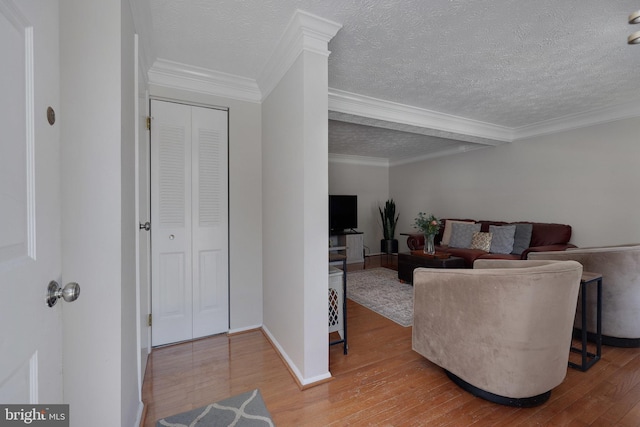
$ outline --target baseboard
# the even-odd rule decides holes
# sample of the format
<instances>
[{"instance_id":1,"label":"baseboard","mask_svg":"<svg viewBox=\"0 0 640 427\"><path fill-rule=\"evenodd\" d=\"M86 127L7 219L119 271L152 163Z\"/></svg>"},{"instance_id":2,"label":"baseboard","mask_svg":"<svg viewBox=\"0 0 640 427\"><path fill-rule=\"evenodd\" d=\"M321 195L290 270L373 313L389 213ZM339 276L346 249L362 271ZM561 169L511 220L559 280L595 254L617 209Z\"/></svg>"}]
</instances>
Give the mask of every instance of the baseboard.
<instances>
[{"instance_id":1,"label":"baseboard","mask_svg":"<svg viewBox=\"0 0 640 427\"><path fill-rule=\"evenodd\" d=\"M261 329L265 337L270 343L289 371L301 391L327 382L333 380L333 378L329 372L309 379L304 379L302 375L295 365L275 338L268 329L263 325Z\"/></svg>"},{"instance_id":2,"label":"baseboard","mask_svg":"<svg viewBox=\"0 0 640 427\"><path fill-rule=\"evenodd\" d=\"M139 402L138 412L136 420L134 427L136 426L140 427L144 427L146 421L147 409L148 409L146 405L144 405L144 402Z\"/></svg>"},{"instance_id":3,"label":"baseboard","mask_svg":"<svg viewBox=\"0 0 640 427\"><path fill-rule=\"evenodd\" d=\"M228 336L231 336L239 334L251 332L259 330L261 330L262 326L261 324L259 325L255 325L242 328L230 329L227 333Z\"/></svg>"}]
</instances>

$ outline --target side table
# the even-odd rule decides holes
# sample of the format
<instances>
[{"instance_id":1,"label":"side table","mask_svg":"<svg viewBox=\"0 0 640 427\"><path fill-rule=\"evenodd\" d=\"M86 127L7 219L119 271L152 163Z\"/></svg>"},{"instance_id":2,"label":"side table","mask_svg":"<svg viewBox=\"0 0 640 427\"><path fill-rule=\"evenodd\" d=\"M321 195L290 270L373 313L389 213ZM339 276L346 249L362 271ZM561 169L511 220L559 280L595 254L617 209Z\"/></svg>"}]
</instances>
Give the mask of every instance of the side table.
<instances>
[{"instance_id":1,"label":"side table","mask_svg":"<svg viewBox=\"0 0 640 427\"><path fill-rule=\"evenodd\" d=\"M348 354L347 333L347 256L343 254L339 254L334 252L329 252L329 264L342 262L342 293L341 304L342 302L341 313L342 319L341 326L342 330L341 339L329 342L329 345L333 345L343 343L343 354ZM331 301L329 301L329 315L331 315Z\"/></svg>"},{"instance_id":2,"label":"side table","mask_svg":"<svg viewBox=\"0 0 640 427\"><path fill-rule=\"evenodd\" d=\"M601 322L602 302L602 275L598 273L583 272L580 284L581 308L582 312L581 321L581 348L571 346L570 351L581 354L581 364L568 361L568 366L582 371L586 371L601 358L602 334ZM594 354L587 351L587 285L597 283L596 316L596 353Z\"/></svg>"}]
</instances>

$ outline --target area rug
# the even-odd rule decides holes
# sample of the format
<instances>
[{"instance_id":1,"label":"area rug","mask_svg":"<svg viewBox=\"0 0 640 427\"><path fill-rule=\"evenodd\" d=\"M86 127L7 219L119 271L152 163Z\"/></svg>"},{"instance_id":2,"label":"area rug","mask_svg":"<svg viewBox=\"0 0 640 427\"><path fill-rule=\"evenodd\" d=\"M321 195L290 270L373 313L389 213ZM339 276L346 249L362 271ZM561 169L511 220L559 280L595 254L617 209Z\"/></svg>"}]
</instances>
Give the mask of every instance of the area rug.
<instances>
[{"instance_id":1,"label":"area rug","mask_svg":"<svg viewBox=\"0 0 640 427\"><path fill-rule=\"evenodd\" d=\"M410 284L402 283L398 280L398 275L397 271L384 268L374 268L347 273L347 297L352 300L405 327L411 326L413 317L413 288Z\"/></svg>"},{"instance_id":2,"label":"area rug","mask_svg":"<svg viewBox=\"0 0 640 427\"><path fill-rule=\"evenodd\" d=\"M252 391L241 394L207 406L161 419L157 422L156 427L253 427L275 426L261 396L260 391L257 389Z\"/></svg>"}]
</instances>

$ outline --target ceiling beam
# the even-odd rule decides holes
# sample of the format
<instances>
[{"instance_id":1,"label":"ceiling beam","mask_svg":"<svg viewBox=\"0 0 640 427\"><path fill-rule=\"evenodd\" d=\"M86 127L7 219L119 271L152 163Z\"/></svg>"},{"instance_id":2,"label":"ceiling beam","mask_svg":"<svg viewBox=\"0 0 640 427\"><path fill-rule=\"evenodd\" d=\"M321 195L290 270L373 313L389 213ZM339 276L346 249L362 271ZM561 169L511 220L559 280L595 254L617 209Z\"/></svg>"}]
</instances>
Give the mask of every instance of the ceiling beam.
<instances>
[{"instance_id":1,"label":"ceiling beam","mask_svg":"<svg viewBox=\"0 0 640 427\"><path fill-rule=\"evenodd\" d=\"M335 113L332 119L374 126L383 127L410 132L423 134L493 146L513 141L513 129L505 127L406 105L365 96L336 89L329 88L329 111Z\"/></svg>"}]
</instances>

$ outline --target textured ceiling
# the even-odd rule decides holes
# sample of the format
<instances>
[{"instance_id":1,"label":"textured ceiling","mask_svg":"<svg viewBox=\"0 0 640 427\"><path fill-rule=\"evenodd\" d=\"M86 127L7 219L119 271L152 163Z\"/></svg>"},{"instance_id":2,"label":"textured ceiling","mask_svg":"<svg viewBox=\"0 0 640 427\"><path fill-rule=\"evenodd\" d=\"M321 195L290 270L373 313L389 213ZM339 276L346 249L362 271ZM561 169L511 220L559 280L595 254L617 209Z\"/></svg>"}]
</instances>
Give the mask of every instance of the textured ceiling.
<instances>
[{"instance_id":1,"label":"textured ceiling","mask_svg":"<svg viewBox=\"0 0 640 427\"><path fill-rule=\"evenodd\" d=\"M367 125L349 123L341 121L329 120L329 131L330 153L335 155L352 156L356 155L388 160L392 164L427 156L431 153L439 153L446 152L450 154L475 148L474 144L417 133L395 130Z\"/></svg>"},{"instance_id":2,"label":"textured ceiling","mask_svg":"<svg viewBox=\"0 0 640 427\"><path fill-rule=\"evenodd\" d=\"M627 15L640 8L640 1L564 0L540 0L533 2L509 0L242 0L150 0L154 46L157 57L243 77L258 79L294 11L300 9L340 23L343 27L329 44L329 84L330 88L515 129L550 120L640 100L640 46L626 45L626 36L636 29L626 23ZM421 138L423 149L448 142L439 138L396 134L397 141L387 145L359 123L330 128L330 151L343 154L358 154L375 157L398 158ZM366 133L366 138L355 138L358 132ZM450 148L460 146L460 142L450 142ZM385 140L393 137L384 132Z\"/></svg>"}]
</instances>

